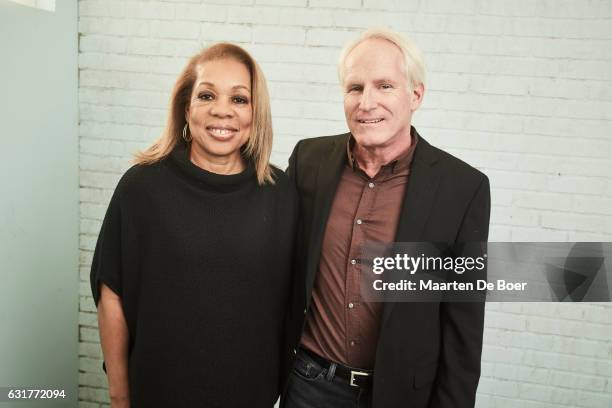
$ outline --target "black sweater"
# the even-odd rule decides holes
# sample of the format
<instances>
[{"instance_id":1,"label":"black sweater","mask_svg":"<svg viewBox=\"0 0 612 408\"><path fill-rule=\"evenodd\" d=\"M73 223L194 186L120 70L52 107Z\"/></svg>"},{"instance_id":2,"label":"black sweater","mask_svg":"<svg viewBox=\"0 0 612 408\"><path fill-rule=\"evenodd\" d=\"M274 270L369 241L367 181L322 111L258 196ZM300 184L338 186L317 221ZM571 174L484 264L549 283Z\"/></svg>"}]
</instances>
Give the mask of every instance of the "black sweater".
<instances>
[{"instance_id":1,"label":"black sweater","mask_svg":"<svg viewBox=\"0 0 612 408\"><path fill-rule=\"evenodd\" d=\"M272 407L278 395L282 361L288 353L283 348L284 323L292 275L291 267L297 205L295 191L281 170L274 170L276 185L258 186L253 165L237 175L219 175L204 171L190 162L187 148L181 143L167 158L155 164L133 166L121 179L111 200L97 243L91 270L91 283L95 303L99 302L99 285L102 281L121 297L130 337L129 350L130 393L133 407Z\"/></svg>"}]
</instances>

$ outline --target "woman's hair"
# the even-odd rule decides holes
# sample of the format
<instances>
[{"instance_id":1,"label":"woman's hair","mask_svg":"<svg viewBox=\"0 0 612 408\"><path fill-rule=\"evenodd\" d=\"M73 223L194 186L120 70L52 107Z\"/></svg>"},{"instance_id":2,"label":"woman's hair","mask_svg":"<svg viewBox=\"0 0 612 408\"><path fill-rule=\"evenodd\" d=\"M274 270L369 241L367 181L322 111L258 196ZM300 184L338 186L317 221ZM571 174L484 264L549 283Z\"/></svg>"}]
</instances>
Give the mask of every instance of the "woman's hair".
<instances>
[{"instance_id":1,"label":"woman's hair","mask_svg":"<svg viewBox=\"0 0 612 408\"><path fill-rule=\"evenodd\" d=\"M199 65L206 62L229 58L244 64L250 74L251 80L252 120L251 131L247 142L241 149L242 155L248 160L253 160L259 184L274 183L269 162L272 146L273 135L270 102L265 78L261 69L257 63L246 50L236 45L228 43L217 43L206 48L192 57L177 79L172 92L169 113L166 125L159 138L147 150L135 154L135 163L140 164L152 164L166 157L181 140L183 129L186 123L186 108L190 102L191 95L197 76L196 70Z\"/></svg>"},{"instance_id":2,"label":"woman's hair","mask_svg":"<svg viewBox=\"0 0 612 408\"><path fill-rule=\"evenodd\" d=\"M412 90L417 86L425 83L425 66L423 57L418 47L399 33L390 29L384 28L371 28L361 34L358 38L347 45L341 53L338 65L338 74L341 85L344 81L346 58L358 45L367 40L372 39L379 39L388 41L398 47L404 58L404 72Z\"/></svg>"}]
</instances>

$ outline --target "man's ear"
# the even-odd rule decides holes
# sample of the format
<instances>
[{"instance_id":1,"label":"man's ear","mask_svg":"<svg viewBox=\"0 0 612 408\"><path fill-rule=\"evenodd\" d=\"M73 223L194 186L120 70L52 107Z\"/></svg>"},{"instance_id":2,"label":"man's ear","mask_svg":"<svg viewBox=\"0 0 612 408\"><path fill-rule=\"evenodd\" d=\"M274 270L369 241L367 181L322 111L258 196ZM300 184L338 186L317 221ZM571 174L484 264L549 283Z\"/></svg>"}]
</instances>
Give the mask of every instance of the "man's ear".
<instances>
[{"instance_id":1,"label":"man's ear","mask_svg":"<svg viewBox=\"0 0 612 408\"><path fill-rule=\"evenodd\" d=\"M422 83L418 85L413 88L411 96L412 101L412 105L411 109L413 112L417 110L420 106L422 102L424 96L425 88L423 83Z\"/></svg>"}]
</instances>

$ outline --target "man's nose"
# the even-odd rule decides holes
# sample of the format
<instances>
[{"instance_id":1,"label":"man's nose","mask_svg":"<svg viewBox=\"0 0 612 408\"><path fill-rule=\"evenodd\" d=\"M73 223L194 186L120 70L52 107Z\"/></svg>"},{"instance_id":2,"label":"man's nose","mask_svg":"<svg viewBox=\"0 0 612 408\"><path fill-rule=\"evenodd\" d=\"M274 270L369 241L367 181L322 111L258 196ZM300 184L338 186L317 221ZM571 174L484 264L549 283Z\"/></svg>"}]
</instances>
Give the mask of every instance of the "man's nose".
<instances>
[{"instance_id":1,"label":"man's nose","mask_svg":"<svg viewBox=\"0 0 612 408\"><path fill-rule=\"evenodd\" d=\"M368 87L367 87L365 88L364 88L361 95L360 100L359 108L362 110L367 111L374 109L376 107L376 103L375 96L372 89Z\"/></svg>"}]
</instances>

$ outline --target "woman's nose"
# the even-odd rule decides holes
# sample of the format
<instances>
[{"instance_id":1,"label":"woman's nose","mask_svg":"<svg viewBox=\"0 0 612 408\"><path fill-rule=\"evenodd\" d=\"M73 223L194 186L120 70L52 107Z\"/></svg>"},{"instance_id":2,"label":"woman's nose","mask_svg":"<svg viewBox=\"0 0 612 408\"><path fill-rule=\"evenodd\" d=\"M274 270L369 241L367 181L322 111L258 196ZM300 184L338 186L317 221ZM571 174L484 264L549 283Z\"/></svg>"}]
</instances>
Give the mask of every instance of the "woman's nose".
<instances>
[{"instance_id":1,"label":"woman's nose","mask_svg":"<svg viewBox=\"0 0 612 408\"><path fill-rule=\"evenodd\" d=\"M230 102L219 98L211 106L210 113L215 116L222 117L233 117L233 110Z\"/></svg>"}]
</instances>

